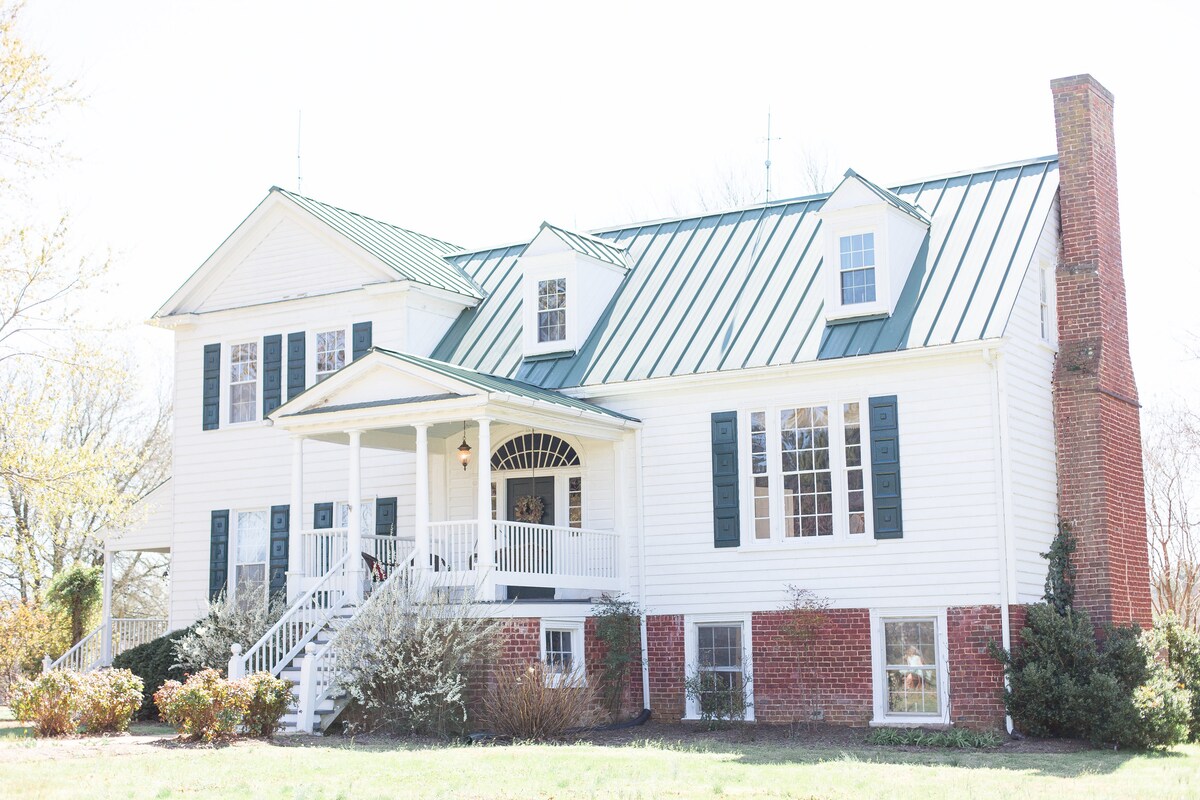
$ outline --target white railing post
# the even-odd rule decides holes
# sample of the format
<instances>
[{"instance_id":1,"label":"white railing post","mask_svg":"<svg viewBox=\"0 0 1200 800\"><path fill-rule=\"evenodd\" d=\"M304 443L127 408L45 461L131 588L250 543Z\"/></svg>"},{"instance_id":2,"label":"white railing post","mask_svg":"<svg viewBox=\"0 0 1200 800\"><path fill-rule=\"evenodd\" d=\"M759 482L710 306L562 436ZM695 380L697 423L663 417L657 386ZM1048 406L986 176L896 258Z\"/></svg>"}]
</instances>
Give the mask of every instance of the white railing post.
<instances>
[{"instance_id":1,"label":"white railing post","mask_svg":"<svg viewBox=\"0 0 1200 800\"><path fill-rule=\"evenodd\" d=\"M244 660L242 656L242 646L237 643L231 644L231 657L228 664L227 675L230 680L237 680L243 678L245 673Z\"/></svg>"},{"instance_id":2,"label":"white railing post","mask_svg":"<svg viewBox=\"0 0 1200 800\"><path fill-rule=\"evenodd\" d=\"M348 511L349 516L347 542L349 557L347 565L349 585L347 594L351 605L356 605L362 600L363 564L362 558L361 523L361 430L348 430L349 442Z\"/></svg>"},{"instance_id":3,"label":"white railing post","mask_svg":"<svg viewBox=\"0 0 1200 800\"><path fill-rule=\"evenodd\" d=\"M111 666L113 655L112 601L113 583L112 553L106 548L103 554L102 622L103 630L101 634L101 666Z\"/></svg>"},{"instance_id":4,"label":"white railing post","mask_svg":"<svg viewBox=\"0 0 1200 800\"><path fill-rule=\"evenodd\" d=\"M314 729L315 717L316 683L315 679L316 665L315 657L317 646L310 641L304 648L304 655L301 661L297 708L297 725L299 732L312 733Z\"/></svg>"},{"instance_id":5,"label":"white railing post","mask_svg":"<svg viewBox=\"0 0 1200 800\"><path fill-rule=\"evenodd\" d=\"M44 655L42 662L42 670L43 674L51 672L52 658L48 655Z\"/></svg>"},{"instance_id":6,"label":"white railing post","mask_svg":"<svg viewBox=\"0 0 1200 800\"><path fill-rule=\"evenodd\" d=\"M418 568L429 569L431 565L431 545L429 525L430 521L429 482L428 423L418 423L414 425L416 434L415 515L415 563Z\"/></svg>"},{"instance_id":7,"label":"white railing post","mask_svg":"<svg viewBox=\"0 0 1200 800\"><path fill-rule=\"evenodd\" d=\"M303 544L301 534L303 527L304 510L303 505L303 480L304 470L303 463L304 437L296 436L292 442L292 467L289 514L289 558L287 578L287 596L290 604L300 592L305 574L305 567L303 563Z\"/></svg>"},{"instance_id":8,"label":"white railing post","mask_svg":"<svg viewBox=\"0 0 1200 800\"><path fill-rule=\"evenodd\" d=\"M485 601L492 601L496 599L495 564L495 535L491 513L491 475L490 418L482 417L477 420L479 437L477 462L478 478L477 540L478 554L477 562L481 577L480 587L481 599Z\"/></svg>"}]
</instances>

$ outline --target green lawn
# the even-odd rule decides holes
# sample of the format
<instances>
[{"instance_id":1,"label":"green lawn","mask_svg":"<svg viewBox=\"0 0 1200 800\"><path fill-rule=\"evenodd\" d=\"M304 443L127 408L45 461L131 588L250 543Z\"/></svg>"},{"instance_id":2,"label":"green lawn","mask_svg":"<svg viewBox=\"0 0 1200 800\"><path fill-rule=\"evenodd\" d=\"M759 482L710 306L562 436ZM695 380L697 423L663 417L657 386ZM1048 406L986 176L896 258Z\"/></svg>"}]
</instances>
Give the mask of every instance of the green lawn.
<instances>
[{"instance_id":1,"label":"green lawn","mask_svg":"<svg viewBox=\"0 0 1200 800\"><path fill-rule=\"evenodd\" d=\"M640 798L687 797L908 798L1075 798L1200 798L1200 747L1182 747L1161 756L1092 751L1052 754L961 751L908 751L869 747L829 748L770 744L713 742L683 746L664 741L616 746L559 745L417 747L396 745L355 745L342 739L243 743L215 748L171 745L134 737L49 742L0 738L0 794L5 798L339 798L442 797L450 798L599 797Z\"/></svg>"}]
</instances>

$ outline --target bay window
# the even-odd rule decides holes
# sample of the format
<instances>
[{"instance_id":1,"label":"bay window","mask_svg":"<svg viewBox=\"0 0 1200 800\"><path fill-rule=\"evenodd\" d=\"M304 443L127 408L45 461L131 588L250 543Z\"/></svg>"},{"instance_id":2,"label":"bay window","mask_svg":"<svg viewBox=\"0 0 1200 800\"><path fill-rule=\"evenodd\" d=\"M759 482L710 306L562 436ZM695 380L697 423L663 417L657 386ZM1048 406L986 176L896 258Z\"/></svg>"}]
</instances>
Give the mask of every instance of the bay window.
<instances>
[{"instance_id":1,"label":"bay window","mask_svg":"<svg viewBox=\"0 0 1200 800\"><path fill-rule=\"evenodd\" d=\"M866 540L870 526L869 489L867 483L867 449L863 447L866 427L863 402L856 400L753 409L742 416L745 432L743 497L750 498L743 506L744 523L756 542L805 540L846 541Z\"/></svg>"}]
</instances>

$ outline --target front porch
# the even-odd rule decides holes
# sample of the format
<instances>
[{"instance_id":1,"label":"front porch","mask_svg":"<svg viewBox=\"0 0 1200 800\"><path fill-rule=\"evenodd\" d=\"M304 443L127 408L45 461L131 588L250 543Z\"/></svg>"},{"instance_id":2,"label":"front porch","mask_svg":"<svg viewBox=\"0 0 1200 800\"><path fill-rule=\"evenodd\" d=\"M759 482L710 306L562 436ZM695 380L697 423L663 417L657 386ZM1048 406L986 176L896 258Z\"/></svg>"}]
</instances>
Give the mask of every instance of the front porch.
<instances>
[{"instance_id":1,"label":"front porch","mask_svg":"<svg viewBox=\"0 0 1200 800\"><path fill-rule=\"evenodd\" d=\"M438 586L472 588L481 601L534 598L578 599L627 588L632 511L626 489L633 459L632 436L638 421L559 394L404 354L376 350L292 400L272 414L272 423L293 437L287 583L290 601L323 583L336 567L346 570L347 605L355 605L377 584L404 567L425 570ZM306 443L317 441L346 447L345 501L314 508L310 522L306 517ZM363 498L363 451L371 448L412 453L412 474L395 483L411 490L397 500ZM593 522L585 526L585 501Z\"/></svg>"}]
</instances>

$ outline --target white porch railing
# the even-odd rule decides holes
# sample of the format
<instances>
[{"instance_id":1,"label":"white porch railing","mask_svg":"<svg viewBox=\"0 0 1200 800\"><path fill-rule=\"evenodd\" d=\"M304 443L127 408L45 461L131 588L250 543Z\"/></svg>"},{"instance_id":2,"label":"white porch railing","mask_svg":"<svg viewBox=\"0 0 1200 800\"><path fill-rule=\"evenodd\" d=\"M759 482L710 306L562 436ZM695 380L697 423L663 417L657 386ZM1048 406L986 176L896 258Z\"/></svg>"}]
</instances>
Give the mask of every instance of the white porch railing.
<instances>
[{"instance_id":1,"label":"white porch railing","mask_svg":"<svg viewBox=\"0 0 1200 800\"><path fill-rule=\"evenodd\" d=\"M436 572L464 573L474 571L478 562L477 550L478 540L478 529L476 520L468 521L447 521L430 523L430 565Z\"/></svg>"},{"instance_id":2,"label":"white porch railing","mask_svg":"<svg viewBox=\"0 0 1200 800\"><path fill-rule=\"evenodd\" d=\"M300 538L301 556L300 561L303 574L312 578L325 576L346 553L348 537L348 528L329 528L329 529L302 530Z\"/></svg>"},{"instance_id":3,"label":"white porch railing","mask_svg":"<svg viewBox=\"0 0 1200 800\"><path fill-rule=\"evenodd\" d=\"M619 538L615 532L588 529L499 521L494 524L496 547L496 568L498 572L557 577L615 579L619 577Z\"/></svg>"},{"instance_id":4,"label":"white porch railing","mask_svg":"<svg viewBox=\"0 0 1200 800\"><path fill-rule=\"evenodd\" d=\"M229 667L230 678L262 671L278 674L346 603L349 595L349 582L351 573L347 570L348 554L344 555L306 592L295 602L262 638L242 655L240 645L235 644Z\"/></svg>"},{"instance_id":5,"label":"white porch railing","mask_svg":"<svg viewBox=\"0 0 1200 800\"><path fill-rule=\"evenodd\" d=\"M158 638L167 632L168 621L164 618L113 618L107 624L102 623L55 661L47 659L43 661L43 670L68 669L80 672L85 672L111 665L111 659L130 649ZM107 636L109 646L106 653L105 642Z\"/></svg>"}]
</instances>

